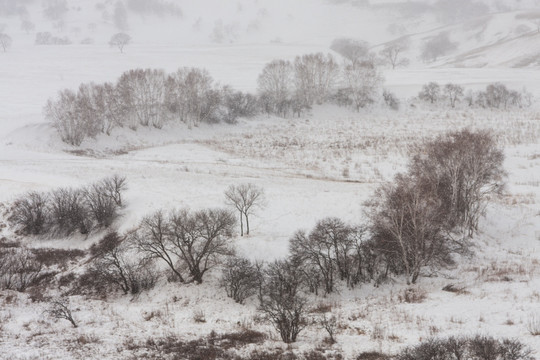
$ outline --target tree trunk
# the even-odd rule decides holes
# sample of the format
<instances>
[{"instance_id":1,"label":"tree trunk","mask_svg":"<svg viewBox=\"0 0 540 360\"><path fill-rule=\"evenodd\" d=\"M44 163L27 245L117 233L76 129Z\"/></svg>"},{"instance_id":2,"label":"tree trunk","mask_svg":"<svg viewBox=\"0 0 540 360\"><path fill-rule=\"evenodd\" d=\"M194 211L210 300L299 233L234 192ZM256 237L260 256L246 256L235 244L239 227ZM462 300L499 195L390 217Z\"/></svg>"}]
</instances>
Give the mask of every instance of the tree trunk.
<instances>
[{"instance_id":1,"label":"tree trunk","mask_svg":"<svg viewBox=\"0 0 540 360\"><path fill-rule=\"evenodd\" d=\"M241 236L243 236L243 214L244 213L240 212L240 222L241 232Z\"/></svg>"},{"instance_id":2,"label":"tree trunk","mask_svg":"<svg viewBox=\"0 0 540 360\"><path fill-rule=\"evenodd\" d=\"M249 227L249 223L248 214L247 213L243 214L245 215L246 221L246 235L249 235L250 231Z\"/></svg>"}]
</instances>

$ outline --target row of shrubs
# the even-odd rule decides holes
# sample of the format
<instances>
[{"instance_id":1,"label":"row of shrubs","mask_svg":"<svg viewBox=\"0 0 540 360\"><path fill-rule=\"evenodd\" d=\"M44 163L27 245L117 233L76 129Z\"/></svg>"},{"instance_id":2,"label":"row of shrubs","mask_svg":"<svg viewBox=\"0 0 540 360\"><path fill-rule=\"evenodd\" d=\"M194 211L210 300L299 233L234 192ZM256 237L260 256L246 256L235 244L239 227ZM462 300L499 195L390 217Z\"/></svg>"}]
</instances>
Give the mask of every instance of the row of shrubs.
<instances>
[{"instance_id":1,"label":"row of shrubs","mask_svg":"<svg viewBox=\"0 0 540 360\"><path fill-rule=\"evenodd\" d=\"M309 351L297 352L285 349L265 349L252 350L246 355L240 355L243 351L238 351L252 344L262 344L266 338L265 334L251 330L245 330L236 333L220 334L212 333L207 337L189 341L185 341L172 337L156 339L150 339L144 343L130 343L125 347L132 352L148 351L170 355L171 359L238 360L340 360L344 358L340 351L319 347ZM532 353L530 349L518 340L512 339L497 339L485 336L477 335L478 336L464 337L436 338L425 340L418 345L407 348L392 356L377 352L363 352L355 356L355 360L507 360L533 360Z\"/></svg>"},{"instance_id":2,"label":"row of shrubs","mask_svg":"<svg viewBox=\"0 0 540 360\"><path fill-rule=\"evenodd\" d=\"M20 234L27 235L54 236L68 236L74 233L87 234L96 229L103 229L109 227L119 215L119 211L123 205L123 192L127 189L126 177L115 175L80 189L62 188L49 192L39 192L33 191L26 194L17 199L11 204L8 221L15 227Z\"/></svg>"},{"instance_id":3,"label":"row of shrubs","mask_svg":"<svg viewBox=\"0 0 540 360\"><path fill-rule=\"evenodd\" d=\"M474 92L471 90L467 90L461 85L450 83L443 86L434 81L424 85L418 94L418 98L432 104L439 104L446 102L452 109L462 104L469 107L474 107L506 110L510 109L531 107L533 101L532 94L524 89L520 91L506 88L508 87L500 82L488 84L484 90Z\"/></svg>"}]
</instances>

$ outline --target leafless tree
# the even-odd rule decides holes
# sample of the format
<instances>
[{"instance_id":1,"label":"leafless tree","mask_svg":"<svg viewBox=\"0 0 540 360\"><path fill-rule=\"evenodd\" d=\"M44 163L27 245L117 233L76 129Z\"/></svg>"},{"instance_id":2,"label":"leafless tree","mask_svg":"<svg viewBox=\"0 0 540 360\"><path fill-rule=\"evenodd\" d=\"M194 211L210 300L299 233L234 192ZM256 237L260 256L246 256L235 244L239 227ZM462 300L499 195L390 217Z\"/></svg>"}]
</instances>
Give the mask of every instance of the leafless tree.
<instances>
[{"instance_id":1,"label":"leafless tree","mask_svg":"<svg viewBox=\"0 0 540 360\"><path fill-rule=\"evenodd\" d=\"M10 46L11 48L12 42L12 38L8 35L4 33L0 33L0 45L5 53Z\"/></svg>"},{"instance_id":2,"label":"leafless tree","mask_svg":"<svg viewBox=\"0 0 540 360\"><path fill-rule=\"evenodd\" d=\"M45 312L51 317L57 319L62 319L66 320L70 322L74 328L77 328L78 326L73 317L71 309L69 305L69 301L66 299L57 299L50 302L49 308Z\"/></svg>"},{"instance_id":3,"label":"leafless tree","mask_svg":"<svg viewBox=\"0 0 540 360\"><path fill-rule=\"evenodd\" d=\"M287 261L278 261L268 265L263 272L263 279L259 293L260 309L263 312L279 333L282 340L286 343L292 343L296 341L299 333L304 329L307 324L306 317L306 305L307 301L303 295L302 288L304 285L304 277L299 265L293 261L285 260Z\"/></svg>"},{"instance_id":4,"label":"leafless tree","mask_svg":"<svg viewBox=\"0 0 540 360\"><path fill-rule=\"evenodd\" d=\"M139 258L135 252L134 244L130 243L129 239L119 236L117 233L113 232L108 234L101 240L99 244L92 248L94 254L93 267L93 273L97 275L103 282L117 286L125 294L137 294L144 290L151 289L155 284L157 280L157 274L152 258Z\"/></svg>"},{"instance_id":5,"label":"leafless tree","mask_svg":"<svg viewBox=\"0 0 540 360\"><path fill-rule=\"evenodd\" d=\"M400 105L400 101L399 100L394 93L392 93L384 89L383 94L383 99L388 107L394 110L399 110Z\"/></svg>"},{"instance_id":6,"label":"leafless tree","mask_svg":"<svg viewBox=\"0 0 540 360\"><path fill-rule=\"evenodd\" d=\"M383 80L382 76L372 61L366 61L364 62L356 62L345 65L343 71L344 82L348 95L355 107L358 111L362 108L374 102L375 98L379 91Z\"/></svg>"},{"instance_id":7,"label":"leafless tree","mask_svg":"<svg viewBox=\"0 0 540 360\"><path fill-rule=\"evenodd\" d=\"M111 198L106 190L101 183L96 183L89 186L83 190L85 204L88 208L88 214L99 228L107 228L119 217L118 210L119 207L116 203L112 197Z\"/></svg>"},{"instance_id":8,"label":"leafless tree","mask_svg":"<svg viewBox=\"0 0 540 360\"><path fill-rule=\"evenodd\" d=\"M369 49L369 45L366 41L352 39L348 38L339 38L332 41L330 48L338 53L348 60L353 63L360 62L364 61L370 57Z\"/></svg>"},{"instance_id":9,"label":"leafless tree","mask_svg":"<svg viewBox=\"0 0 540 360\"><path fill-rule=\"evenodd\" d=\"M44 109L45 116L53 125L59 133L62 140L72 145L79 146L88 135L94 133L93 129L95 124L93 120L89 123L85 123L88 119L87 113L78 111L83 103L76 93L70 90L65 90L60 92L56 100L49 99Z\"/></svg>"},{"instance_id":10,"label":"leafless tree","mask_svg":"<svg viewBox=\"0 0 540 360\"><path fill-rule=\"evenodd\" d=\"M198 283L202 283L204 274L212 268L221 263L224 256L233 254L230 244L233 228L235 224L234 216L229 211L218 209L208 209L191 213L186 210L182 210L172 214L171 219L172 245L187 268L190 276L192 280Z\"/></svg>"},{"instance_id":11,"label":"leafless tree","mask_svg":"<svg viewBox=\"0 0 540 360\"><path fill-rule=\"evenodd\" d=\"M418 151L419 155L414 157L410 166L410 172L417 180L434 191L445 209L447 228L452 229L458 228L464 230L470 235L477 231L479 218L482 214L488 198L493 195L500 194L504 188L504 179L506 174L503 168L504 155L491 134L486 131L478 131L462 130L441 136L426 144Z\"/></svg>"},{"instance_id":12,"label":"leafless tree","mask_svg":"<svg viewBox=\"0 0 540 360\"><path fill-rule=\"evenodd\" d=\"M204 69L190 68L180 68L178 71L168 76L166 83L165 99L166 105L170 113L180 121L186 123L190 127L197 126L202 122L216 122L216 113L220 106L222 101L222 91L215 85L214 81L208 72Z\"/></svg>"},{"instance_id":13,"label":"leafless tree","mask_svg":"<svg viewBox=\"0 0 540 360\"><path fill-rule=\"evenodd\" d=\"M264 189L251 183L244 183L246 184L232 185L225 191L226 203L236 209L240 214L240 220L241 236L244 236L244 231L243 218L245 218L246 226L246 235L249 235L250 231L249 222L249 217L255 208L259 208L264 205Z\"/></svg>"},{"instance_id":14,"label":"leafless tree","mask_svg":"<svg viewBox=\"0 0 540 360\"><path fill-rule=\"evenodd\" d=\"M460 101L463 97L464 92L464 88L462 86L455 84L449 83L445 85L444 90L445 95L447 96L450 102L451 108L455 108L456 103Z\"/></svg>"},{"instance_id":15,"label":"leafless tree","mask_svg":"<svg viewBox=\"0 0 540 360\"><path fill-rule=\"evenodd\" d=\"M440 89L440 85L435 82L431 82L423 86L422 89L419 93L418 96L421 100L428 101L433 104L439 100L441 90Z\"/></svg>"},{"instance_id":16,"label":"leafless tree","mask_svg":"<svg viewBox=\"0 0 540 360\"><path fill-rule=\"evenodd\" d=\"M235 221L233 216L229 211L209 209L195 212L184 210L173 212L167 217L163 212L158 212L144 219L134 234L138 249L144 254L152 258L164 260L180 282L185 282L187 278L198 283L202 283L204 274L212 268L221 263L224 256L232 253L230 242ZM188 274L182 274L185 268Z\"/></svg>"},{"instance_id":17,"label":"leafless tree","mask_svg":"<svg viewBox=\"0 0 540 360\"><path fill-rule=\"evenodd\" d=\"M25 31L27 35L28 34L35 30L35 24L29 20L28 19L24 19L21 23L21 30Z\"/></svg>"},{"instance_id":18,"label":"leafless tree","mask_svg":"<svg viewBox=\"0 0 540 360\"><path fill-rule=\"evenodd\" d=\"M119 94L125 107L130 110L130 122L132 127L136 127L138 124L144 126L153 126L160 129L163 125L164 117L165 85L165 74L163 70L141 69L135 69L123 73L118 82L117 86Z\"/></svg>"},{"instance_id":19,"label":"leafless tree","mask_svg":"<svg viewBox=\"0 0 540 360\"><path fill-rule=\"evenodd\" d=\"M121 176L117 174L111 176L104 179L100 181L100 185L101 185L108 196L113 199L117 206L121 207L123 206L122 197L122 193L127 190L127 181L125 176Z\"/></svg>"},{"instance_id":20,"label":"leafless tree","mask_svg":"<svg viewBox=\"0 0 540 360\"><path fill-rule=\"evenodd\" d=\"M158 211L143 219L135 231L130 234L138 249L142 253L147 257L153 259L158 259L164 261L172 272L176 280L181 282L185 282L185 278L182 274L182 265L179 261L178 257L180 256L173 246L169 220L163 211Z\"/></svg>"},{"instance_id":21,"label":"leafless tree","mask_svg":"<svg viewBox=\"0 0 540 360\"><path fill-rule=\"evenodd\" d=\"M51 217L52 231L56 234L66 236L70 235L77 231L83 234L88 234L91 230L92 226L88 212L88 210L85 205L84 193L79 189L61 188L52 192L50 197L51 203Z\"/></svg>"},{"instance_id":22,"label":"leafless tree","mask_svg":"<svg viewBox=\"0 0 540 360\"><path fill-rule=\"evenodd\" d=\"M337 280L349 280L353 273L353 257L355 253L355 228L346 224L338 218L327 218L318 222L314 229L307 235L303 232L297 232L290 242L290 250L294 259L306 266L315 268L322 276L324 286L324 290L326 294L336 291L335 286Z\"/></svg>"},{"instance_id":23,"label":"leafless tree","mask_svg":"<svg viewBox=\"0 0 540 360\"><path fill-rule=\"evenodd\" d=\"M399 174L395 179L393 184L386 184L379 189L371 202L372 210L370 214L372 222L372 233L376 242L377 250L382 254L392 263L397 265L394 271L404 274L408 284L417 282L421 269L426 266L438 266L452 263L450 252L444 230L444 209L438 197L429 191L430 189L419 184L409 176Z\"/></svg>"},{"instance_id":24,"label":"leafless tree","mask_svg":"<svg viewBox=\"0 0 540 360\"><path fill-rule=\"evenodd\" d=\"M380 51L380 55L384 60L387 63L394 69L397 67L406 67L409 63L409 59L403 57L403 53L408 49L408 41L405 39L400 39L387 44L386 44L382 50Z\"/></svg>"},{"instance_id":25,"label":"leafless tree","mask_svg":"<svg viewBox=\"0 0 540 360\"><path fill-rule=\"evenodd\" d=\"M424 61L436 61L440 57L446 55L457 48L457 44L451 41L447 33L443 32L436 36L426 41L423 47L421 56Z\"/></svg>"},{"instance_id":26,"label":"leafless tree","mask_svg":"<svg viewBox=\"0 0 540 360\"><path fill-rule=\"evenodd\" d=\"M221 280L221 285L226 291L227 295L238 303L243 304L247 298L257 293L257 291L259 284L259 274L255 265L250 260L239 257L232 257L225 263Z\"/></svg>"},{"instance_id":27,"label":"leafless tree","mask_svg":"<svg viewBox=\"0 0 540 360\"><path fill-rule=\"evenodd\" d=\"M329 97L338 76L338 66L331 54L325 55L321 53L316 53L296 57L294 64L294 76L296 91L301 101L310 107L313 103L321 104Z\"/></svg>"},{"instance_id":28,"label":"leafless tree","mask_svg":"<svg viewBox=\"0 0 540 360\"><path fill-rule=\"evenodd\" d=\"M47 203L48 199L46 194L33 191L26 194L14 201L10 209L10 215L8 219L11 223L18 227L23 234L32 235L38 235L47 232L50 225L50 218L49 209Z\"/></svg>"},{"instance_id":29,"label":"leafless tree","mask_svg":"<svg viewBox=\"0 0 540 360\"><path fill-rule=\"evenodd\" d=\"M0 289L6 289L24 292L28 287L37 283L43 274L43 265L41 262L37 261L34 255L30 250L23 248L9 248L5 249L0 249Z\"/></svg>"},{"instance_id":30,"label":"leafless tree","mask_svg":"<svg viewBox=\"0 0 540 360\"><path fill-rule=\"evenodd\" d=\"M274 60L267 64L266 64L258 78L258 90L260 94L268 99L269 109L272 112L280 116L286 116L289 110L288 105L292 92L292 86L293 66L289 61L281 60Z\"/></svg>"},{"instance_id":31,"label":"leafless tree","mask_svg":"<svg viewBox=\"0 0 540 360\"><path fill-rule=\"evenodd\" d=\"M125 46L129 44L131 41L131 36L125 33L117 33L112 36L108 44L112 47L117 47L120 51L122 53Z\"/></svg>"},{"instance_id":32,"label":"leafless tree","mask_svg":"<svg viewBox=\"0 0 540 360\"><path fill-rule=\"evenodd\" d=\"M244 117L248 118L257 115L259 112L259 106L257 98L255 96L248 93L243 93L239 91L234 91L228 87L224 87L223 92L223 105L225 109L224 114L224 120L228 123L235 123L239 117Z\"/></svg>"}]
</instances>

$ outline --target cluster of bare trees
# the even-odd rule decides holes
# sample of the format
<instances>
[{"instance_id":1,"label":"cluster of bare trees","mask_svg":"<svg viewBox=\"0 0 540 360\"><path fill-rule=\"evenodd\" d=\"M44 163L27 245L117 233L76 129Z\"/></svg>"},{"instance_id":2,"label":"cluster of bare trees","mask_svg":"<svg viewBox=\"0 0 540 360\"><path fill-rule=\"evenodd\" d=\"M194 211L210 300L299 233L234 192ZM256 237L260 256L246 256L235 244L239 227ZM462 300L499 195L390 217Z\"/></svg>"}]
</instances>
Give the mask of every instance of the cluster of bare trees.
<instances>
[{"instance_id":1,"label":"cluster of bare trees","mask_svg":"<svg viewBox=\"0 0 540 360\"><path fill-rule=\"evenodd\" d=\"M206 70L194 68L182 68L172 74L167 74L162 70L138 69L125 72L116 83L94 84L82 84L77 91L67 89L60 92L57 98L48 100L44 110L46 118L56 127L63 141L76 146L80 145L85 138L92 138L101 133L108 134L116 127L128 127L135 129L139 126L152 126L160 129L167 121L176 121L185 123L190 126L196 126L202 122L213 123L223 120L231 123L241 116L253 116L257 113L256 99L250 95L217 85Z\"/></svg>"},{"instance_id":2,"label":"cluster of bare trees","mask_svg":"<svg viewBox=\"0 0 540 360\"><path fill-rule=\"evenodd\" d=\"M352 50L345 53L351 58L344 65L340 66L331 54L316 53L299 56L293 62L282 60L275 60L267 64L258 78L258 87L263 111L285 117L291 114L299 116L306 110L310 109L313 104L320 104L332 100L341 105L353 106L358 110L374 102L379 92L383 79L373 59L360 57L365 52Z\"/></svg>"},{"instance_id":3,"label":"cluster of bare trees","mask_svg":"<svg viewBox=\"0 0 540 360\"><path fill-rule=\"evenodd\" d=\"M439 104L444 101L453 109L461 103L469 107L477 106L475 107L506 110L512 108L520 108L532 106L532 95L525 90L520 91L509 89L503 83L494 83L487 85L485 90L474 92L470 90L466 92L464 87L458 84L450 83L442 86L435 82L431 82L424 85L418 95L418 98L432 104Z\"/></svg>"},{"instance_id":4,"label":"cluster of bare trees","mask_svg":"<svg viewBox=\"0 0 540 360\"><path fill-rule=\"evenodd\" d=\"M504 156L502 151L498 148L492 135L484 131L473 132L468 130L463 130L441 136L419 148L417 155L413 157L406 174L398 174L393 182L383 185L377 192L370 204L371 233L374 241L375 251L381 256L389 271L404 275L409 283L415 283L424 267L438 267L452 263L452 253L466 249L469 238L478 230L478 222L485 209L486 203L490 196L500 193L503 189L505 173L502 167Z\"/></svg>"},{"instance_id":5,"label":"cluster of bare trees","mask_svg":"<svg viewBox=\"0 0 540 360\"><path fill-rule=\"evenodd\" d=\"M122 200L122 194L128 186L125 177L114 175L80 189L62 188L46 193L30 192L15 200L11 205L8 219L17 229L20 233L28 235L68 236L74 233L87 234L94 229L101 229L109 227L119 215L119 211L123 205Z\"/></svg>"}]
</instances>

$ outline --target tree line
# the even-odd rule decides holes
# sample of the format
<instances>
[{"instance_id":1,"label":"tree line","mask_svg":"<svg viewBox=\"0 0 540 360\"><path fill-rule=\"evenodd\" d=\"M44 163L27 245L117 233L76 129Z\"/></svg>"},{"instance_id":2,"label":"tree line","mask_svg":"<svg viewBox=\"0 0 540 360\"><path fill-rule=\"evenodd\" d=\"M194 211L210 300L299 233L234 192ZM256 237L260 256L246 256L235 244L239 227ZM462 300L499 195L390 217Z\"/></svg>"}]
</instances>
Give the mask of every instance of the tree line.
<instances>
[{"instance_id":1,"label":"tree line","mask_svg":"<svg viewBox=\"0 0 540 360\"><path fill-rule=\"evenodd\" d=\"M275 60L266 64L258 78L258 95L244 93L216 83L207 70L194 68L182 68L170 74L154 69L135 69L123 73L116 83L81 84L77 91L68 89L60 91L56 98L49 100L44 109L45 116L57 130L64 142L77 146L86 138L93 138L101 133L109 135L115 127L128 127L134 130L139 126L161 128L168 122L184 123L191 127L204 123L235 123L238 117L250 117L263 113L286 117L292 115L299 116L313 105L331 101L340 105L353 107L359 109L375 102L382 82L382 77L375 64L369 60L349 62L340 66L330 54L315 53L296 57L295 61Z\"/></svg>"},{"instance_id":2,"label":"tree line","mask_svg":"<svg viewBox=\"0 0 540 360\"><path fill-rule=\"evenodd\" d=\"M504 190L503 153L490 132L462 130L441 135L416 147L405 172L397 174L393 180L381 185L367 204L364 220L355 226L335 217L322 218L310 231L300 230L290 238L288 257L272 262L255 262L236 254L234 242L238 220L235 213L247 221L254 208L264 205L264 190L252 184L231 185L224 193L224 199L231 209L213 208L197 210L184 209L159 210L143 218L135 228L123 234L110 232L90 248L91 259L87 272L77 277L72 291L80 293L105 293L115 289L127 294L137 294L154 286L164 273L168 281L201 284L213 269L221 270L220 284L229 297L240 303L255 296L260 310L277 330L284 342L294 342L307 323L307 308L310 295L338 293L342 287L352 288L371 282L377 286L392 276L400 276L409 284L415 284L426 269L433 270L454 264L454 254L467 253L489 198ZM122 205L121 191L125 189L125 179L117 176L103 180L82 190L61 189L47 194L30 193L12 203L10 220L19 226L19 232L30 235L53 233L67 235L76 231L85 232L96 226L106 227L113 218L109 207L100 204L112 204L114 212ZM34 261L28 271L22 271L27 277L41 270ZM9 252L16 259L33 259L22 252Z\"/></svg>"}]
</instances>

